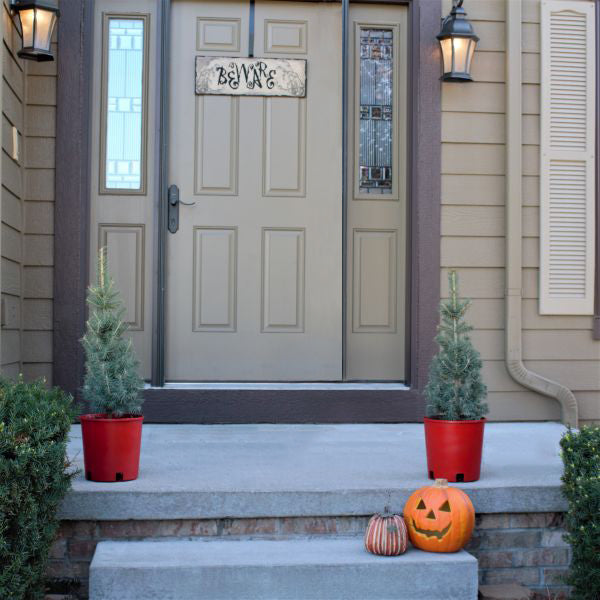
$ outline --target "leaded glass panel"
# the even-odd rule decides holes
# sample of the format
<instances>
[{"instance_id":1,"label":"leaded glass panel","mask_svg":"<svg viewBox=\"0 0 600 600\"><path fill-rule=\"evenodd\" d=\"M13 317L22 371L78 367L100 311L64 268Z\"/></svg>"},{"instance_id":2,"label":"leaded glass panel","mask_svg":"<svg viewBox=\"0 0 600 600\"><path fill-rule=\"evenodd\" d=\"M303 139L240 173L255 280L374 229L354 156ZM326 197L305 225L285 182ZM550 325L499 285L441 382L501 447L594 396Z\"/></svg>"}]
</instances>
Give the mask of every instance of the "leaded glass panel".
<instances>
[{"instance_id":1,"label":"leaded glass panel","mask_svg":"<svg viewBox=\"0 0 600 600\"><path fill-rule=\"evenodd\" d=\"M360 116L359 139L359 187L361 193L371 193L392 194L393 126L392 104L393 100L393 33L392 29L370 28L360 29Z\"/></svg>"},{"instance_id":2,"label":"leaded glass panel","mask_svg":"<svg viewBox=\"0 0 600 600\"><path fill-rule=\"evenodd\" d=\"M140 19L109 18L108 23L108 35L106 119L105 170L104 188L110 189L142 190L143 101L144 71L144 21Z\"/></svg>"}]
</instances>

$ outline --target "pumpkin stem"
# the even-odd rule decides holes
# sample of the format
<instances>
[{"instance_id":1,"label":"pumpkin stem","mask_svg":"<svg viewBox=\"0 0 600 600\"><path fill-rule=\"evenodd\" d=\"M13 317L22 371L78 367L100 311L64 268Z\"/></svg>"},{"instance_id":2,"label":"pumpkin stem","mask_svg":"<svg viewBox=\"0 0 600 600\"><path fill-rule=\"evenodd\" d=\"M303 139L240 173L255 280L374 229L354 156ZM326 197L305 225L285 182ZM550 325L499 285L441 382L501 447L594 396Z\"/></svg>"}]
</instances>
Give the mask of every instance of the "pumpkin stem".
<instances>
[{"instance_id":1,"label":"pumpkin stem","mask_svg":"<svg viewBox=\"0 0 600 600\"><path fill-rule=\"evenodd\" d=\"M441 479L436 479L434 483L435 487L440 488L444 488L448 487L448 483L447 479L445 479L439 478Z\"/></svg>"}]
</instances>

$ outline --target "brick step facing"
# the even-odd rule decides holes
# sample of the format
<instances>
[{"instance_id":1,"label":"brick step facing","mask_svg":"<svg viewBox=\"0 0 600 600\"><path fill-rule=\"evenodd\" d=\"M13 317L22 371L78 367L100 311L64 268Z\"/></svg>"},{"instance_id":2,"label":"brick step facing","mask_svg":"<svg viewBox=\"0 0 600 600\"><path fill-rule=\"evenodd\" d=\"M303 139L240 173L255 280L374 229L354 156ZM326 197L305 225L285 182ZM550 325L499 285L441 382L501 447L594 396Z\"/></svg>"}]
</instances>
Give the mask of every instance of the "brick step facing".
<instances>
[{"instance_id":1,"label":"brick step facing","mask_svg":"<svg viewBox=\"0 0 600 600\"><path fill-rule=\"evenodd\" d=\"M364 549L362 537L327 536L298 539L274 540L255 539L217 540L200 539L190 540L103 541L98 544L90 569L90 600L124 600L159 599L164 600L238 599L366 600L391 599L408 600L476 600L478 584L477 560L465 551L451 554L427 553L411 548L403 555L396 557L381 557L370 554Z\"/></svg>"}]
</instances>

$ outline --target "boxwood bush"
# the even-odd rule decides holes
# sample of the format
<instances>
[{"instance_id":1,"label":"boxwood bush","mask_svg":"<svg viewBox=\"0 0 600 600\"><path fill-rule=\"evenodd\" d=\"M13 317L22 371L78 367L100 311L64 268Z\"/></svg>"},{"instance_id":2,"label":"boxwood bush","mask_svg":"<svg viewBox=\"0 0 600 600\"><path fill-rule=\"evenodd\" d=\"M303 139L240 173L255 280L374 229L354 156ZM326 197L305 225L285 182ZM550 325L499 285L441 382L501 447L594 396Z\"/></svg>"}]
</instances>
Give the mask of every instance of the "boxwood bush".
<instances>
[{"instance_id":1,"label":"boxwood bush","mask_svg":"<svg viewBox=\"0 0 600 600\"><path fill-rule=\"evenodd\" d=\"M564 464L563 484L562 489L569 506L566 518L567 539L572 549L572 562L567 581L572 587L571 600L600 600L600 426L589 426L577 431L569 430L561 439L562 456Z\"/></svg>"},{"instance_id":2,"label":"boxwood bush","mask_svg":"<svg viewBox=\"0 0 600 600\"><path fill-rule=\"evenodd\" d=\"M58 529L57 509L69 487L72 475L66 456L66 444L71 423L75 413L71 397L57 388L48 389L42 381L26 384L21 378L16 382L0 380L0 598L14 600L42 598L44 593L44 570L49 551Z\"/></svg>"}]
</instances>

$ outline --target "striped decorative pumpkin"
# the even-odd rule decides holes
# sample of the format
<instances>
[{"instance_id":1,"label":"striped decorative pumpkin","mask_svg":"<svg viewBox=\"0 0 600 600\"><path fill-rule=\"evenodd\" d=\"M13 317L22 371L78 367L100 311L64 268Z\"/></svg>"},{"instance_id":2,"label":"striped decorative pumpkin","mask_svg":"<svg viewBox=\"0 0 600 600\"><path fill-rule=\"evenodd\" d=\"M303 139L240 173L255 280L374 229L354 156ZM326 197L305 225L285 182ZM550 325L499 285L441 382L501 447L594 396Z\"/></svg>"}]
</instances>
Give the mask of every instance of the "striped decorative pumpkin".
<instances>
[{"instance_id":1,"label":"striped decorative pumpkin","mask_svg":"<svg viewBox=\"0 0 600 600\"><path fill-rule=\"evenodd\" d=\"M406 551L408 538L407 530L402 516L386 513L384 514L376 514L369 520L365 534L364 542L367 551L376 555L393 556L402 554Z\"/></svg>"}]
</instances>

